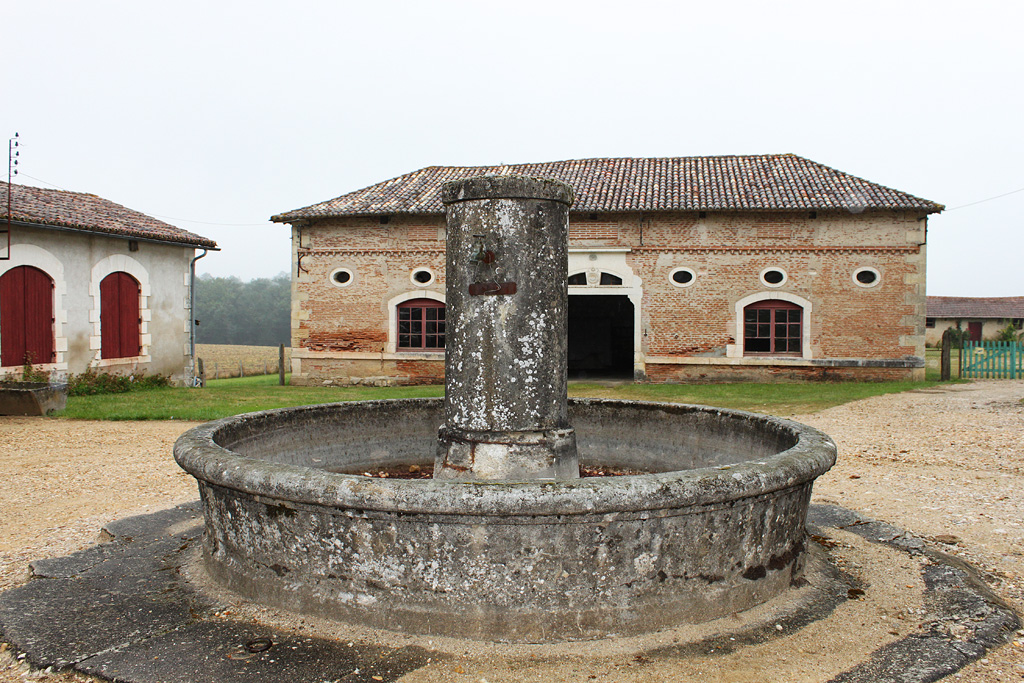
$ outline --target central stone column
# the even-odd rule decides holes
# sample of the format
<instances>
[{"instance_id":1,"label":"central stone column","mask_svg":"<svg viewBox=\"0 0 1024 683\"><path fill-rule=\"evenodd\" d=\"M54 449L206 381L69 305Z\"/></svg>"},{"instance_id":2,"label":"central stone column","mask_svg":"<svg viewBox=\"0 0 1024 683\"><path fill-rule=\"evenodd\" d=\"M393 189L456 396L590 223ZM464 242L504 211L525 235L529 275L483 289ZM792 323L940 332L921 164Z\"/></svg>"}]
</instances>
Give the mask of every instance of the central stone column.
<instances>
[{"instance_id":1,"label":"central stone column","mask_svg":"<svg viewBox=\"0 0 1024 683\"><path fill-rule=\"evenodd\" d=\"M579 477L575 433L567 421L567 289L568 211L573 199L571 187L557 181L519 176L485 176L446 184L441 192L447 215L445 421L439 432L434 478L442 479L521 481L567 479Z\"/></svg>"}]
</instances>

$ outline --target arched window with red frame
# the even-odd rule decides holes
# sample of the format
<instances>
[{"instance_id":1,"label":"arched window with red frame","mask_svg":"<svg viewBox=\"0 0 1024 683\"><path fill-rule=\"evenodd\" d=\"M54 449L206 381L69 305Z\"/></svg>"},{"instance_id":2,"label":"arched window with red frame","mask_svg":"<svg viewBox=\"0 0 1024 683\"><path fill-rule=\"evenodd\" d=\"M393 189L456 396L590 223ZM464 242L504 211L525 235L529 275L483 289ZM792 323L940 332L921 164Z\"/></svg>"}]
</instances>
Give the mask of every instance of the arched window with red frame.
<instances>
[{"instance_id":1,"label":"arched window with red frame","mask_svg":"<svg viewBox=\"0 0 1024 683\"><path fill-rule=\"evenodd\" d=\"M799 306L787 301L773 299L756 302L744 308L744 355L801 356L803 349L803 309Z\"/></svg>"},{"instance_id":2,"label":"arched window with red frame","mask_svg":"<svg viewBox=\"0 0 1024 683\"><path fill-rule=\"evenodd\" d=\"M132 357L140 355L141 348L140 286L138 281L128 273L118 271L107 275L100 284L101 359Z\"/></svg>"},{"instance_id":3,"label":"arched window with red frame","mask_svg":"<svg viewBox=\"0 0 1024 683\"><path fill-rule=\"evenodd\" d=\"M46 272L31 266L17 266L0 275L0 366L14 366L29 363L52 363L55 359L53 294L54 282Z\"/></svg>"},{"instance_id":4,"label":"arched window with red frame","mask_svg":"<svg viewBox=\"0 0 1024 683\"><path fill-rule=\"evenodd\" d=\"M414 299L397 305L397 348L401 351L426 350L443 350L445 346L445 303L430 299Z\"/></svg>"}]
</instances>

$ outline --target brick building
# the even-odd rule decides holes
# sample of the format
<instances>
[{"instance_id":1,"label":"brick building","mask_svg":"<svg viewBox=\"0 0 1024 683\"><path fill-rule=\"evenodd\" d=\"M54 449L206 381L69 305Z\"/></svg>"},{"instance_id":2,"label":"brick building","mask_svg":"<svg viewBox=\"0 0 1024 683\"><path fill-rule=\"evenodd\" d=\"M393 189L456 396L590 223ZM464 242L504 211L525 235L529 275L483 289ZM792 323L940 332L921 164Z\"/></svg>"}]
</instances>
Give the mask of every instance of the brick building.
<instances>
[{"instance_id":1,"label":"brick building","mask_svg":"<svg viewBox=\"0 0 1024 683\"><path fill-rule=\"evenodd\" d=\"M571 185L577 195L570 214L569 294L569 363L571 377L620 376L659 382L696 381L923 378L925 331L925 249L927 216L942 210L942 205L860 179L792 154L763 156L595 159L485 167L428 167L328 201L274 216L273 221L291 224L293 240L292 334L293 384L439 382L443 376L445 225L439 191L444 182L480 175L518 174L558 179Z\"/></svg>"}]
</instances>

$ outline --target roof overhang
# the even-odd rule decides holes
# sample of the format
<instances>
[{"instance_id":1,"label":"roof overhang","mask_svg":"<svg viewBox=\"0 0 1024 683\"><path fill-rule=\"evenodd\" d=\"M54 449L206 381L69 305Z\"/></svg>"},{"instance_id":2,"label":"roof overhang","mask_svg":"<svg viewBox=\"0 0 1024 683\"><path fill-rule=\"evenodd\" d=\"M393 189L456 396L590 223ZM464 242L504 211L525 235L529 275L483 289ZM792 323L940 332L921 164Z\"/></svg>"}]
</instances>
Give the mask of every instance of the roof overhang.
<instances>
[{"instance_id":1,"label":"roof overhang","mask_svg":"<svg viewBox=\"0 0 1024 683\"><path fill-rule=\"evenodd\" d=\"M10 224L14 226L68 232L79 234L101 236L110 238L159 244L199 249L205 249L211 251L220 251L220 247L194 242L186 242L178 240L164 240L145 236L120 233L82 227L75 227L17 220L11 220ZM3 224L8 224L4 219Z\"/></svg>"}]
</instances>

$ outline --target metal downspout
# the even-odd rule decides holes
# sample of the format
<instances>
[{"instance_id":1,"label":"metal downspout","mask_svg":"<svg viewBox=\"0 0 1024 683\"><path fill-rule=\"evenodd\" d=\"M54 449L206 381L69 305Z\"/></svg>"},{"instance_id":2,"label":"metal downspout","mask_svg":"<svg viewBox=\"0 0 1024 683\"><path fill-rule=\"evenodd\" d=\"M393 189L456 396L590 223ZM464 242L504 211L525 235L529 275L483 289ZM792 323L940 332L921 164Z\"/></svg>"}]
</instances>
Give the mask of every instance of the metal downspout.
<instances>
[{"instance_id":1,"label":"metal downspout","mask_svg":"<svg viewBox=\"0 0 1024 683\"><path fill-rule=\"evenodd\" d=\"M190 385L194 385L196 369L195 352L196 321L194 312L195 302L195 288L196 270L195 265L197 261L207 255L208 250L204 248L201 254L191 259L190 264L189 312L190 318L190 370L191 372Z\"/></svg>"}]
</instances>

